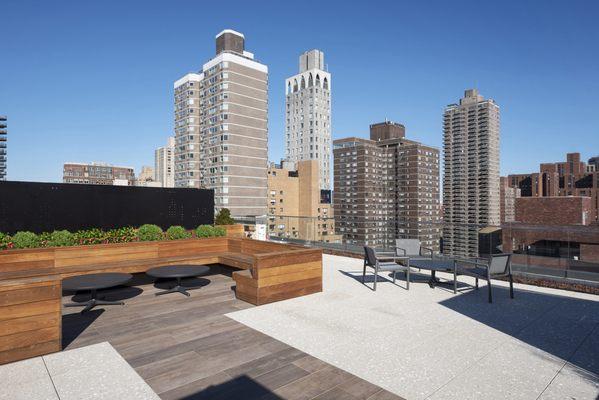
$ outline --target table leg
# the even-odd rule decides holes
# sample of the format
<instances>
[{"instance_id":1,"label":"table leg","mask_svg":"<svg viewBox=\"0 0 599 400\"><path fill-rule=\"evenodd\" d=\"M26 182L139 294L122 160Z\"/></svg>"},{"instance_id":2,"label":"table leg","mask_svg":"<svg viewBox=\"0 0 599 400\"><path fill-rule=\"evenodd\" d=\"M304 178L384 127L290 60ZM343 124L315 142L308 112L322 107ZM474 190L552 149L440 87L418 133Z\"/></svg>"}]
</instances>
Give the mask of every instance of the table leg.
<instances>
[{"instance_id":1,"label":"table leg","mask_svg":"<svg viewBox=\"0 0 599 400\"><path fill-rule=\"evenodd\" d=\"M155 296L178 292L187 296L188 298L190 295L190 293L188 293L185 287L181 285L181 279L182 278L178 277L177 282L175 286L167 290L159 292L156 293Z\"/></svg>"},{"instance_id":2,"label":"table leg","mask_svg":"<svg viewBox=\"0 0 599 400\"><path fill-rule=\"evenodd\" d=\"M98 305L124 305L124 302L120 301L113 301L99 300L97 297L97 290L91 290L90 300L83 302L78 302L68 303L63 306L68 307L78 307L83 306L84 308L80 313L84 313L89 311Z\"/></svg>"},{"instance_id":3,"label":"table leg","mask_svg":"<svg viewBox=\"0 0 599 400\"><path fill-rule=\"evenodd\" d=\"M437 284L441 283L440 282L436 277L436 272L435 270L431 270L431 276L429 280L429 284L430 288L435 288Z\"/></svg>"}]
</instances>

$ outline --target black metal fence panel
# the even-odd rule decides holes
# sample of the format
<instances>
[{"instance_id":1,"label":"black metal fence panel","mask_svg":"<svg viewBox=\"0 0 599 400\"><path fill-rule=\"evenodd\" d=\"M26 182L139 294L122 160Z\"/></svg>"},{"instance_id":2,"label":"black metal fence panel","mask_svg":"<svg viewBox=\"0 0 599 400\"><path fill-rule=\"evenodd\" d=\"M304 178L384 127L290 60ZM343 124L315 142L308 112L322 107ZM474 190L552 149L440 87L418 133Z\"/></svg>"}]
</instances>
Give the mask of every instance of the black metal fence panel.
<instances>
[{"instance_id":1,"label":"black metal fence panel","mask_svg":"<svg viewBox=\"0 0 599 400\"><path fill-rule=\"evenodd\" d=\"M183 188L161 188L118 186L5 181L0 183L0 232L12 234L18 231L30 231L37 233L65 229L73 232L82 229L96 228L109 229L129 226L136 227L148 223L157 225L164 229L174 225L181 225L190 230L202 224L212 224L214 220L214 190Z\"/></svg>"}]
</instances>

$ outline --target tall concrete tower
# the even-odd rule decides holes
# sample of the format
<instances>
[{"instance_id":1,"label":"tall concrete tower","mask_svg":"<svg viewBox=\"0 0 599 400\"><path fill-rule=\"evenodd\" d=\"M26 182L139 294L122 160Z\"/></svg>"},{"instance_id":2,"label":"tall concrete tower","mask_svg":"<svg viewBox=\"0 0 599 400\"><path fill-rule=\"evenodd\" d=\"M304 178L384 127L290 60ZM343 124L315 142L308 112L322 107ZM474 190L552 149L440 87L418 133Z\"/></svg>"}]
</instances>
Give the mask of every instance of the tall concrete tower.
<instances>
[{"instance_id":1,"label":"tall concrete tower","mask_svg":"<svg viewBox=\"0 0 599 400\"><path fill-rule=\"evenodd\" d=\"M331 101L331 74L325 71L324 60L324 53L319 50L310 50L302 54L299 58L299 73L286 80L286 109L285 152L287 160L295 162L313 159L319 160L320 174L319 182L321 189L331 189L331 183Z\"/></svg>"},{"instance_id":2,"label":"tall concrete tower","mask_svg":"<svg viewBox=\"0 0 599 400\"><path fill-rule=\"evenodd\" d=\"M267 215L267 153L268 141L267 120L268 98L268 67L255 60L253 54L245 50L245 36L241 33L227 29L216 35L216 55L205 64L200 72L188 74L175 82L175 187L200 187L214 190L216 210L229 208L233 216L252 216Z\"/></svg>"},{"instance_id":3,"label":"tall concrete tower","mask_svg":"<svg viewBox=\"0 0 599 400\"><path fill-rule=\"evenodd\" d=\"M500 225L500 192L499 159L500 123L499 107L492 99L484 99L475 89L465 90L465 95L458 104L447 105L444 114L444 162L443 195L444 219L443 235L444 253L455 256L468 257L478 256L478 229L487 226Z\"/></svg>"},{"instance_id":4,"label":"tall concrete tower","mask_svg":"<svg viewBox=\"0 0 599 400\"><path fill-rule=\"evenodd\" d=\"M170 136L167 140L167 145L159 148L155 150L154 180L161 183L161 186L169 188L175 186L174 179L174 175L175 165L174 161L175 145L175 138Z\"/></svg>"}]
</instances>

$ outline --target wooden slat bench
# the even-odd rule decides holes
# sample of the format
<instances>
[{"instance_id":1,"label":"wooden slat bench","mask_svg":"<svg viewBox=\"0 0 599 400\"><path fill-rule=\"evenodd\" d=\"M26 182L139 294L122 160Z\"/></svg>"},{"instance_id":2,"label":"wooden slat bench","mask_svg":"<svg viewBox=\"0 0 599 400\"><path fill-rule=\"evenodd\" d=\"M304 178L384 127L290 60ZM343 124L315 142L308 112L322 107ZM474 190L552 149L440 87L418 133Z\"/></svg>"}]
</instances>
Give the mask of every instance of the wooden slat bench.
<instances>
[{"instance_id":1,"label":"wooden slat bench","mask_svg":"<svg viewBox=\"0 0 599 400\"><path fill-rule=\"evenodd\" d=\"M322 291L322 251L318 249L308 249L300 246L280 244L233 237L190 239L171 241L143 242L4 251L0 251L0 364L58 351L61 347L61 280L70 276L102 272L117 272L140 273L159 265L192 264L220 264L239 269L232 274L236 284L236 296L242 300L259 305L314 293Z\"/></svg>"}]
</instances>

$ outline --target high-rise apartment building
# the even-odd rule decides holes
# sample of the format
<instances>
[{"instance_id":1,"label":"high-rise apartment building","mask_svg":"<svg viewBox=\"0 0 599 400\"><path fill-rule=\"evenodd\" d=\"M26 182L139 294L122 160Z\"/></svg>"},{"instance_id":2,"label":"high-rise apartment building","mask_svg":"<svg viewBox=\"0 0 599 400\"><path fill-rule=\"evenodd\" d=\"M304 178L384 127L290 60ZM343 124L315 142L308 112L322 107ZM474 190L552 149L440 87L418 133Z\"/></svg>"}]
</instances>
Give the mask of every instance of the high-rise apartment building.
<instances>
[{"instance_id":1,"label":"high-rise apartment building","mask_svg":"<svg viewBox=\"0 0 599 400\"><path fill-rule=\"evenodd\" d=\"M285 147L286 159L294 162L312 159L318 160L320 169L319 185L323 189L331 189L330 175L331 169L330 163L331 145L331 74L325 71L324 54L321 50L310 50L302 54L299 58L299 73L286 80L286 114Z\"/></svg>"},{"instance_id":2,"label":"high-rise apartment building","mask_svg":"<svg viewBox=\"0 0 599 400\"><path fill-rule=\"evenodd\" d=\"M168 187L170 188L175 186L174 172L175 170L175 138L170 136L167 140L167 145L159 148L155 150L154 175L155 173L154 180L160 183L162 187Z\"/></svg>"},{"instance_id":3,"label":"high-rise apartment building","mask_svg":"<svg viewBox=\"0 0 599 400\"><path fill-rule=\"evenodd\" d=\"M540 164L539 171L527 174L514 174L508 176L508 183L510 187L520 189L522 197L545 197L568 196L583 196L591 198L591 205L592 211L590 217L592 221L599 221L599 171L597 171L593 164L587 164L581 160L581 153L567 153L565 161L553 163L544 163ZM591 157L589 163L594 163L596 161ZM587 168L592 165L592 168Z\"/></svg>"},{"instance_id":4,"label":"high-rise apartment building","mask_svg":"<svg viewBox=\"0 0 599 400\"><path fill-rule=\"evenodd\" d=\"M270 236L288 239L295 239L311 241L336 242L341 242L341 236L335 234L334 215L331 200L331 191L320 188L320 175L318 160L305 160L295 163L283 160L280 164L271 163L268 170L268 220Z\"/></svg>"},{"instance_id":5,"label":"high-rise apartment building","mask_svg":"<svg viewBox=\"0 0 599 400\"><path fill-rule=\"evenodd\" d=\"M521 197L521 190L518 188L510 187L508 177L500 177L500 220L501 224L507 222L511 222L515 221L515 207L517 198Z\"/></svg>"},{"instance_id":6,"label":"high-rise apartment building","mask_svg":"<svg viewBox=\"0 0 599 400\"><path fill-rule=\"evenodd\" d=\"M204 64L200 72L188 74L175 82L175 187L199 187L213 189L215 193L215 209L229 208L233 216L249 216L266 215L267 191L267 149L268 67L256 61L253 54L246 51L244 34L228 29L216 35L216 56Z\"/></svg>"},{"instance_id":7,"label":"high-rise apartment building","mask_svg":"<svg viewBox=\"0 0 599 400\"><path fill-rule=\"evenodd\" d=\"M388 248L394 247L396 238L417 238L427 247L439 250L440 225L439 160L439 150L405 138L405 128L400 124L387 121L370 126L370 139L352 137L335 140L333 144L334 164L334 204L336 232L342 235L345 243Z\"/></svg>"},{"instance_id":8,"label":"high-rise apartment building","mask_svg":"<svg viewBox=\"0 0 599 400\"><path fill-rule=\"evenodd\" d=\"M465 257L478 257L478 230L487 226L498 226L500 222L500 197L499 152L500 126L499 106L491 99L484 99L475 89L465 90L465 95L458 104L447 105L444 114L444 159L443 202L444 210L443 233L444 254Z\"/></svg>"},{"instance_id":9,"label":"high-rise apartment building","mask_svg":"<svg viewBox=\"0 0 599 400\"><path fill-rule=\"evenodd\" d=\"M91 163L77 163L69 162L64 164L63 169L63 183L106 185L133 186L135 182L135 178L134 169L130 167L116 166L104 163L93 162Z\"/></svg>"},{"instance_id":10,"label":"high-rise apartment building","mask_svg":"<svg viewBox=\"0 0 599 400\"><path fill-rule=\"evenodd\" d=\"M0 181L6 180L7 168L7 118L6 116L0 116Z\"/></svg>"}]
</instances>

